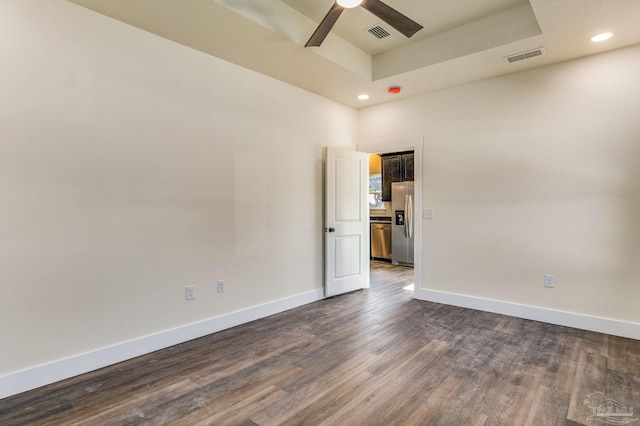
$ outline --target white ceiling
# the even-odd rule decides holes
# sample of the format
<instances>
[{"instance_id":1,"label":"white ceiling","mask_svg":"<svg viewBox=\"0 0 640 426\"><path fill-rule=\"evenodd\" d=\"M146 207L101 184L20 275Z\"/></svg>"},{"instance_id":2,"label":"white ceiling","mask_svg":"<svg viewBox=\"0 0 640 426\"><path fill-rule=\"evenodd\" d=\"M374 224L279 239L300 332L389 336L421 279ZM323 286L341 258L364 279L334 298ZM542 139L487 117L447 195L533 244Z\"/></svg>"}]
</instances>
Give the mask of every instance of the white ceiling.
<instances>
[{"instance_id":1,"label":"white ceiling","mask_svg":"<svg viewBox=\"0 0 640 426\"><path fill-rule=\"evenodd\" d=\"M387 4L425 27L409 40L361 7L345 10L321 47L304 48L304 45L333 3L333 0L69 0L139 28L356 108L392 101L405 97L640 43L640 0L384 0ZM545 55L509 64L503 57L540 47L544 47ZM376 25L382 25L392 36L379 40L363 30ZM615 34L612 39L598 44L590 42L590 36L608 30ZM400 86L403 90L398 96L387 93L389 86ZM370 100L360 101L356 96L362 93L370 95Z\"/></svg>"}]
</instances>

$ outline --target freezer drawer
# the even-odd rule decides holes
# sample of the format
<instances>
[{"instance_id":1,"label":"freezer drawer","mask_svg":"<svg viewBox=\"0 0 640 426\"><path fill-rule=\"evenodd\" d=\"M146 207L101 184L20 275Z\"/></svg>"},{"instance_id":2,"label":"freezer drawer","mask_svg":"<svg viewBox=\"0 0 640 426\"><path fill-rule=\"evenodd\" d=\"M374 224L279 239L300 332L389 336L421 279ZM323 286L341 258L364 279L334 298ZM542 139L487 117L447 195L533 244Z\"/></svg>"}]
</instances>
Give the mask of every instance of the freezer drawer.
<instances>
[{"instance_id":1,"label":"freezer drawer","mask_svg":"<svg viewBox=\"0 0 640 426\"><path fill-rule=\"evenodd\" d=\"M391 258L391 224L383 223L371 223L371 257L374 258L390 260Z\"/></svg>"}]
</instances>

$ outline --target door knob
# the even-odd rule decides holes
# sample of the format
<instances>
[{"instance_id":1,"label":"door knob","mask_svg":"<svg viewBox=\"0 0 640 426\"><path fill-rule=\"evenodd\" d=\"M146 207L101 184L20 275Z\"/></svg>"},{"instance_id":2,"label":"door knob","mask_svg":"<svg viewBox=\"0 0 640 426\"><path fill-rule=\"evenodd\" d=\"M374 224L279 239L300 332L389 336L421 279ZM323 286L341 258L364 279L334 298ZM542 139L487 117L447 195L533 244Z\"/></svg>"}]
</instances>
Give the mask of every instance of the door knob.
<instances>
[{"instance_id":1,"label":"door knob","mask_svg":"<svg viewBox=\"0 0 640 426\"><path fill-rule=\"evenodd\" d=\"M335 228L331 227L329 227L328 230L328 232L335 232Z\"/></svg>"}]
</instances>

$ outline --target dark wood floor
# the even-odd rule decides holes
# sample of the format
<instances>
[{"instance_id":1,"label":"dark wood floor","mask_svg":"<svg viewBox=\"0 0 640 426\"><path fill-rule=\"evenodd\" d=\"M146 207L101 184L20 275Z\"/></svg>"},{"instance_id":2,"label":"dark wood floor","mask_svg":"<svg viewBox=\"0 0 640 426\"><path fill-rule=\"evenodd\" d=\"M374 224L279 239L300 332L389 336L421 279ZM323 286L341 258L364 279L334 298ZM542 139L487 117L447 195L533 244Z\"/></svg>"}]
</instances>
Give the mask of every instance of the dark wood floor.
<instances>
[{"instance_id":1,"label":"dark wood floor","mask_svg":"<svg viewBox=\"0 0 640 426\"><path fill-rule=\"evenodd\" d=\"M99 425L125 424L218 425L582 425L607 424L587 419L592 413L585 401L592 392L598 392L640 413L640 341L632 340L460 308L413 300L405 287L412 282L412 269L373 261L371 289L328 299L13 397L0 400L0 425L76 424ZM593 406L603 395L595 394L590 400Z\"/></svg>"}]
</instances>

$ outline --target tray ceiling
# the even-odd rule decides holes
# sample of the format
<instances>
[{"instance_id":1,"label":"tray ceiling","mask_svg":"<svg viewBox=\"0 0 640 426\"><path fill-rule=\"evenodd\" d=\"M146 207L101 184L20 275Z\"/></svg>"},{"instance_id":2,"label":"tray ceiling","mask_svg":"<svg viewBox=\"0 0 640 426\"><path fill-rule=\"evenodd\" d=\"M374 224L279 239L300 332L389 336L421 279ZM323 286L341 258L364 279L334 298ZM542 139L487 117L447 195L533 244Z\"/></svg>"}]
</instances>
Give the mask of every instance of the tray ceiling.
<instances>
[{"instance_id":1,"label":"tray ceiling","mask_svg":"<svg viewBox=\"0 0 640 426\"><path fill-rule=\"evenodd\" d=\"M304 45L334 0L68 0L108 16L170 40L215 56L356 108L395 100L404 97L640 43L640 2L636 0L460 0L385 0L387 4L425 26L409 40L361 7L345 10L321 47L305 48ZM542 47L545 54L511 63L504 57ZM610 30L616 34L611 40L598 44L590 42L591 35ZM373 26L380 26L390 33L389 37L377 39L365 30ZM390 95L386 89L391 86L402 86L402 94ZM371 96L366 102L356 99L362 92Z\"/></svg>"}]
</instances>

